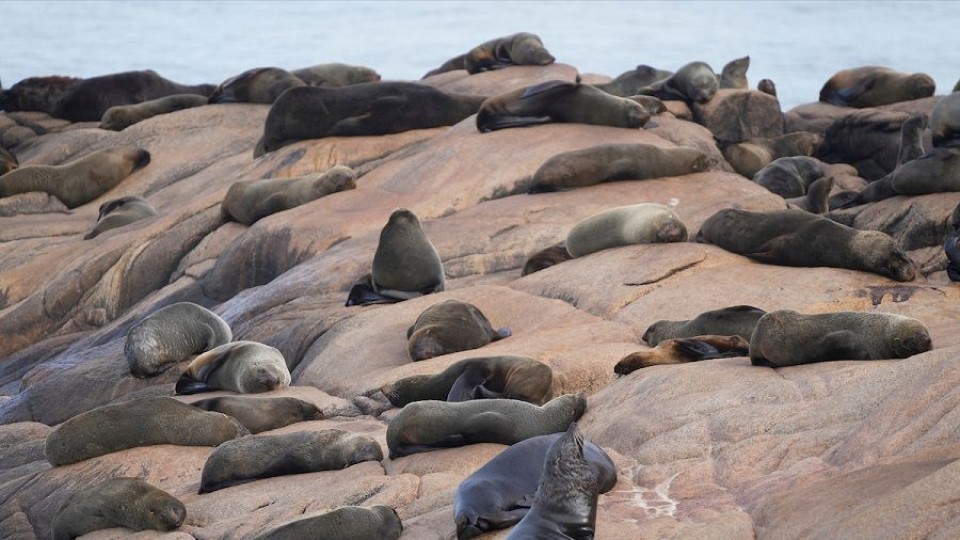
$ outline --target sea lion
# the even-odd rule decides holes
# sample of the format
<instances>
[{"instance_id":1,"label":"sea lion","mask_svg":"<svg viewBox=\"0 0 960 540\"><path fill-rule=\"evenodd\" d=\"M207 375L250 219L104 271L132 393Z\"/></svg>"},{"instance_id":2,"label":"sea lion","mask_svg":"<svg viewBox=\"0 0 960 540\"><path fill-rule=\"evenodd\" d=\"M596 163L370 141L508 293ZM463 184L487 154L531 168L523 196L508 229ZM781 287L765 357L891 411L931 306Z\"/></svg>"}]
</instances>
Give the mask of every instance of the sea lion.
<instances>
[{"instance_id":1,"label":"sea lion","mask_svg":"<svg viewBox=\"0 0 960 540\"><path fill-rule=\"evenodd\" d=\"M542 83L493 96L484 101L477 112L476 123L478 130L482 133L500 129L551 123L577 123L628 128L641 128L649 120L650 114L638 103L629 99L615 96L589 85L557 80L552 80Z\"/></svg>"},{"instance_id":2,"label":"sea lion","mask_svg":"<svg viewBox=\"0 0 960 540\"><path fill-rule=\"evenodd\" d=\"M956 89L953 93L940 99L934 107L930 115L929 126L931 131L933 147L955 147L960 146L960 93Z\"/></svg>"},{"instance_id":3,"label":"sea lion","mask_svg":"<svg viewBox=\"0 0 960 540\"><path fill-rule=\"evenodd\" d=\"M159 214L146 199L138 196L127 196L111 200L101 204L97 223L93 229L84 236L85 240L94 238L105 231L121 227Z\"/></svg>"},{"instance_id":4,"label":"sea lion","mask_svg":"<svg viewBox=\"0 0 960 540\"><path fill-rule=\"evenodd\" d=\"M752 334L758 320L766 312L761 309L747 305L738 305L705 312L690 320L659 320L648 327L641 338L651 346L657 346L660 342L670 339L695 337L704 335L741 336L748 336Z\"/></svg>"},{"instance_id":5,"label":"sea lion","mask_svg":"<svg viewBox=\"0 0 960 540\"><path fill-rule=\"evenodd\" d=\"M457 489L454 501L454 520L457 525L457 540L466 540L490 531L509 527L520 521L529 510L532 503L543 472L548 453L552 447L566 433L556 433L530 438L508 447L461 482ZM611 459L601 448L590 442L585 442L583 452L590 470L598 480L598 493L605 493L611 490L617 482L617 471Z\"/></svg>"},{"instance_id":6,"label":"sea lion","mask_svg":"<svg viewBox=\"0 0 960 540\"><path fill-rule=\"evenodd\" d=\"M774 97L777 97L777 92L775 83L770 79L763 79L758 82L757 89L759 91L765 93Z\"/></svg>"},{"instance_id":7,"label":"sea lion","mask_svg":"<svg viewBox=\"0 0 960 540\"><path fill-rule=\"evenodd\" d=\"M1 146L0 147L0 176L19 167L19 163L16 157L12 152Z\"/></svg>"},{"instance_id":8,"label":"sea lion","mask_svg":"<svg viewBox=\"0 0 960 540\"><path fill-rule=\"evenodd\" d=\"M563 431L569 423L578 420L586 410L586 397L582 394L565 394L554 399L541 406L513 399L486 399L452 402L428 400L409 403L389 422L386 435L390 459L441 448L454 447L483 442L489 442L510 445L535 436Z\"/></svg>"},{"instance_id":9,"label":"sea lion","mask_svg":"<svg viewBox=\"0 0 960 540\"><path fill-rule=\"evenodd\" d=\"M878 66L865 66L838 71L825 83L820 92L819 101L839 106L861 108L874 107L932 96L935 90L935 83L929 75L922 73L909 74Z\"/></svg>"},{"instance_id":10,"label":"sea lion","mask_svg":"<svg viewBox=\"0 0 960 540\"><path fill-rule=\"evenodd\" d=\"M838 312L808 315L789 310L779 310L767 313L759 321L750 341L750 358L753 365L773 367L784 367L833 360L867 360L905 358L931 350L932 344L927 328L918 320L899 315L887 313Z\"/></svg>"},{"instance_id":11,"label":"sea lion","mask_svg":"<svg viewBox=\"0 0 960 540\"><path fill-rule=\"evenodd\" d=\"M524 265L521 276L524 276L550 267L572 258L566 248L565 241L539 251L528 258Z\"/></svg>"},{"instance_id":12,"label":"sea lion","mask_svg":"<svg viewBox=\"0 0 960 540\"><path fill-rule=\"evenodd\" d=\"M129 400L118 404L102 406L72 417L57 427L46 439L45 454L48 461L56 467L131 448L153 445L168 444L187 446L216 446L223 442L248 434L236 419L220 413L203 411L170 397L150 397Z\"/></svg>"},{"instance_id":13,"label":"sea lion","mask_svg":"<svg viewBox=\"0 0 960 540\"><path fill-rule=\"evenodd\" d=\"M915 114L902 123L901 127L900 144L897 159L897 167L901 166L908 162L921 157L925 154L922 138L924 130L928 127L929 119L925 114Z\"/></svg>"},{"instance_id":14,"label":"sea lion","mask_svg":"<svg viewBox=\"0 0 960 540\"><path fill-rule=\"evenodd\" d=\"M297 398L287 397L264 398L244 396L223 396L200 400L190 404L202 410L222 413L237 419L242 426L253 434L276 429L300 422L319 420L323 418L322 412L313 404Z\"/></svg>"},{"instance_id":15,"label":"sea lion","mask_svg":"<svg viewBox=\"0 0 960 540\"><path fill-rule=\"evenodd\" d=\"M591 469L584 450L584 441L575 422L571 423L565 434L552 444L544 462L542 474L530 509L507 536L508 540L560 538L582 540L593 540L595 533L600 480Z\"/></svg>"},{"instance_id":16,"label":"sea lion","mask_svg":"<svg viewBox=\"0 0 960 540\"><path fill-rule=\"evenodd\" d=\"M799 131L785 134L775 138L754 138L728 145L723 148L723 154L728 163L739 173L750 178L754 177L759 171L777 159L787 157L812 156L823 141L822 135L813 132Z\"/></svg>"},{"instance_id":17,"label":"sea lion","mask_svg":"<svg viewBox=\"0 0 960 540\"><path fill-rule=\"evenodd\" d=\"M176 94L191 94L210 95L214 87L208 84L192 85L183 85L164 78L151 70L118 73L83 79L70 86L64 95L53 115L73 122L100 121L108 109L115 106L134 104Z\"/></svg>"},{"instance_id":18,"label":"sea lion","mask_svg":"<svg viewBox=\"0 0 960 540\"><path fill-rule=\"evenodd\" d=\"M301 540L309 538L345 540L395 540L399 538L403 529L401 521L396 511L388 506L377 505L372 507L347 506L315 516L300 518L256 536L253 540Z\"/></svg>"},{"instance_id":19,"label":"sea lion","mask_svg":"<svg viewBox=\"0 0 960 540\"><path fill-rule=\"evenodd\" d=\"M261 67L248 70L223 82L210 94L209 103L212 104L241 102L246 103L258 103L271 104L275 102L278 97L288 89L305 86L305 82L290 72L276 67Z\"/></svg>"},{"instance_id":20,"label":"sea lion","mask_svg":"<svg viewBox=\"0 0 960 540\"><path fill-rule=\"evenodd\" d=\"M414 375L385 385L380 389L393 406L402 407L411 402L429 400L464 401L471 399L514 399L541 405L552 397L552 368L531 358L518 356L495 356L463 359L450 365L440 373L429 375Z\"/></svg>"},{"instance_id":21,"label":"sea lion","mask_svg":"<svg viewBox=\"0 0 960 540\"><path fill-rule=\"evenodd\" d=\"M643 203L609 209L593 215L577 223L568 234L565 245L572 258L580 257L605 249L632 244L651 243L683 242L687 240L687 230L680 218L667 206L653 203Z\"/></svg>"},{"instance_id":22,"label":"sea lion","mask_svg":"<svg viewBox=\"0 0 960 540\"><path fill-rule=\"evenodd\" d=\"M698 61L686 64L670 77L656 82L639 90L637 94L652 95L663 100L681 100L689 103L704 103L710 100L716 93L720 86L719 80L714 71L707 63Z\"/></svg>"},{"instance_id":23,"label":"sea lion","mask_svg":"<svg viewBox=\"0 0 960 540\"><path fill-rule=\"evenodd\" d=\"M730 61L724 66L721 72L718 76L720 89L748 89L749 85L746 75L750 65L750 55Z\"/></svg>"},{"instance_id":24,"label":"sea lion","mask_svg":"<svg viewBox=\"0 0 960 540\"><path fill-rule=\"evenodd\" d=\"M58 109L59 104L70 89L83 79L78 78L57 76L48 76L46 77L31 77L18 82L8 89L0 91L0 109L9 112L32 111L42 112L54 116Z\"/></svg>"},{"instance_id":25,"label":"sea lion","mask_svg":"<svg viewBox=\"0 0 960 540\"><path fill-rule=\"evenodd\" d=\"M604 144L562 153L551 157L538 168L532 179L532 191L547 191L588 186L607 181L624 180L642 180L665 177L681 176L707 170L709 166L708 156L696 148L682 147L665 148L643 143L619 143L615 144Z\"/></svg>"},{"instance_id":26,"label":"sea lion","mask_svg":"<svg viewBox=\"0 0 960 540\"><path fill-rule=\"evenodd\" d=\"M293 87L276 100L267 116L261 147L262 152L270 152L300 140L337 136L380 135L456 124L476 112L485 98L480 96L450 93L422 84L407 82L370 82L335 88Z\"/></svg>"},{"instance_id":27,"label":"sea lion","mask_svg":"<svg viewBox=\"0 0 960 540\"><path fill-rule=\"evenodd\" d=\"M261 343L250 341L235 341L217 347L201 354L192 360L176 384L175 391L178 396L216 390L226 390L242 393L259 393L282 389L290 385L291 377L286 361L279 350Z\"/></svg>"},{"instance_id":28,"label":"sea lion","mask_svg":"<svg viewBox=\"0 0 960 540\"><path fill-rule=\"evenodd\" d=\"M254 480L278 476L332 470L339 470L364 461L382 461L383 453L379 443L367 435L354 434L338 429L325 429L317 431L304 431L274 435L254 435L224 442L218 446L206 461L202 470L199 495Z\"/></svg>"},{"instance_id":29,"label":"sea lion","mask_svg":"<svg viewBox=\"0 0 960 540\"><path fill-rule=\"evenodd\" d=\"M361 83L381 81L381 77L374 69L363 66L340 63L325 63L294 70L290 72L309 86L320 87L338 87Z\"/></svg>"},{"instance_id":30,"label":"sea lion","mask_svg":"<svg viewBox=\"0 0 960 540\"><path fill-rule=\"evenodd\" d=\"M797 208L811 213L820 215L824 214L830 210L831 192L835 183L835 179L829 176L825 176L811 183L805 196L785 199L789 208Z\"/></svg>"},{"instance_id":31,"label":"sea lion","mask_svg":"<svg viewBox=\"0 0 960 540\"><path fill-rule=\"evenodd\" d=\"M626 97L636 96L639 90L656 82L670 77L674 72L661 70L648 65L638 65L635 69L622 73L611 81L607 83L594 84L593 86L615 96Z\"/></svg>"},{"instance_id":32,"label":"sea lion","mask_svg":"<svg viewBox=\"0 0 960 540\"><path fill-rule=\"evenodd\" d=\"M249 226L267 216L305 204L330 194L356 188L356 173L349 167L338 165L322 173L317 172L301 177L246 180L233 183L228 190L221 204L221 211L223 216Z\"/></svg>"},{"instance_id":33,"label":"sea lion","mask_svg":"<svg viewBox=\"0 0 960 540\"><path fill-rule=\"evenodd\" d=\"M716 245L728 251L746 256L765 263L800 267L823 266L872 272L900 281L912 281L917 273L917 265L897 247L896 242L888 235L879 231L861 231L801 210L790 209L777 211L757 212L735 209L723 209L704 221L696 240Z\"/></svg>"},{"instance_id":34,"label":"sea lion","mask_svg":"<svg viewBox=\"0 0 960 540\"><path fill-rule=\"evenodd\" d=\"M13 195L35 191L45 192L56 197L69 208L75 208L93 200L110 190L135 171L146 166L150 160L149 152L138 147L126 146L98 150L63 165L30 165L18 168L0 177L0 197L7 197Z\"/></svg>"},{"instance_id":35,"label":"sea lion","mask_svg":"<svg viewBox=\"0 0 960 540\"><path fill-rule=\"evenodd\" d=\"M137 531L149 530L170 531L179 528L186 518L186 507L179 499L139 478L120 477L104 481L92 487L78 491L68 498L55 514L52 523L53 540L71 540L97 530L115 527L123 527Z\"/></svg>"},{"instance_id":36,"label":"sea lion","mask_svg":"<svg viewBox=\"0 0 960 540\"><path fill-rule=\"evenodd\" d=\"M425 235L415 214L407 209L401 208L394 211L381 232L370 275L363 278L351 289L346 305L364 305L372 303L392 303L441 291L445 288L445 277L442 262L434 246Z\"/></svg>"},{"instance_id":37,"label":"sea lion","mask_svg":"<svg viewBox=\"0 0 960 540\"><path fill-rule=\"evenodd\" d=\"M725 336L715 335L704 335L690 338L679 338L663 340L653 350L633 352L621 359L614 367L614 372L619 375L626 375L638 369L659 365L671 365L720 358L747 356L749 352L749 344L747 340L738 335Z\"/></svg>"},{"instance_id":38,"label":"sea lion","mask_svg":"<svg viewBox=\"0 0 960 540\"><path fill-rule=\"evenodd\" d=\"M782 197L787 198L801 197L805 195L810 185L815 181L823 177L826 173L826 164L815 158L806 156L795 156L793 157L784 157L776 159L758 171L753 177L753 182Z\"/></svg>"},{"instance_id":39,"label":"sea lion","mask_svg":"<svg viewBox=\"0 0 960 540\"><path fill-rule=\"evenodd\" d=\"M934 148L919 158L907 162L882 178L872 182L841 208L856 206L878 201L900 195L919 195L935 193L960 191L960 148L943 147Z\"/></svg>"},{"instance_id":40,"label":"sea lion","mask_svg":"<svg viewBox=\"0 0 960 540\"><path fill-rule=\"evenodd\" d=\"M471 74L498 69L513 65L547 65L552 63L556 60L545 48L540 38L534 34L521 32L515 34L491 40L475 47L466 53L464 60L464 69Z\"/></svg>"},{"instance_id":41,"label":"sea lion","mask_svg":"<svg viewBox=\"0 0 960 540\"><path fill-rule=\"evenodd\" d=\"M458 300L450 299L431 306L419 315L416 321L407 331L408 345L407 349L408 355L413 361L419 361L455 352L479 348L493 341L505 338L512 334L507 326L494 331L489 320L476 306Z\"/></svg>"},{"instance_id":42,"label":"sea lion","mask_svg":"<svg viewBox=\"0 0 960 540\"><path fill-rule=\"evenodd\" d=\"M231 341L233 336L229 325L215 313L199 305L187 301L169 305L154 312L133 326L127 333L124 351L132 375L143 378L159 374L178 362L188 360L190 356L207 351Z\"/></svg>"},{"instance_id":43,"label":"sea lion","mask_svg":"<svg viewBox=\"0 0 960 540\"><path fill-rule=\"evenodd\" d=\"M197 94L175 94L136 104L115 106L106 110L101 119L100 128L109 130L120 131L130 126L158 115L201 106L208 104L208 96Z\"/></svg>"}]
</instances>

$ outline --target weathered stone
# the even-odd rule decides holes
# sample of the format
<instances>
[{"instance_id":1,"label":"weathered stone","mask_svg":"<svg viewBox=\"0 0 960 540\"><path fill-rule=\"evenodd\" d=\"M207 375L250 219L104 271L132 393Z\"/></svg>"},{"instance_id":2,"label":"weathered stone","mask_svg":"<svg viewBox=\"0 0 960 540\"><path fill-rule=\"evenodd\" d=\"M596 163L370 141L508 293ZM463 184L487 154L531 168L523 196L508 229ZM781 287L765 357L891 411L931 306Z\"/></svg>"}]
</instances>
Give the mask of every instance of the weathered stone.
<instances>
[{"instance_id":1,"label":"weathered stone","mask_svg":"<svg viewBox=\"0 0 960 540\"><path fill-rule=\"evenodd\" d=\"M695 103L692 107L695 120L710 130L719 141L726 143L734 143L754 138L775 138L783 134L783 116L777 98L761 92L752 90L720 89L714 97L705 103Z\"/></svg>"}]
</instances>

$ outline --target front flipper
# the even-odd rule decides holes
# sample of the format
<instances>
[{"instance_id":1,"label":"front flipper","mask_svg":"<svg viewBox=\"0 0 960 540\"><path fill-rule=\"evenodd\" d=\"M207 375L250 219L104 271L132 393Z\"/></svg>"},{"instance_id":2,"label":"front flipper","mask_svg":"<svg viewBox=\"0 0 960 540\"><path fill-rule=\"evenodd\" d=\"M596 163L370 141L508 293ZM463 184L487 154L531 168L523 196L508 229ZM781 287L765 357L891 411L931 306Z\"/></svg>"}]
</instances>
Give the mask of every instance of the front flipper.
<instances>
[{"instance_id":1,"label":"front flipper","mask_svg":"<svg viewBox=\"0 0 960 540\"><path fill-rule=\"evenodd\" d=\"M364 283L358 283L351 288L345 306L383 304L397 303L403 300L401 299L384 295L377 292L368 284Z\"/></svg>"},{"instance_id":2,"label":"front flipper","mask_svg":"<svg viewBox=\"0 0 960 540\"><path fill-rule=\"evenodd\" d=\"M185 395L198 393L213 390L206 382L212 374L230 360L234 351L233 349L226 348L215 353L212 351L202 354L195 358L191 365L199 363L198 367L193 370L196 373L191 373L190 369L184 372L178 380L175 387L175 394L180 395Z\"/></svg>"},{"instance_id":3,"label":"front flipper","mask_svg":"<svg viewBox=\"0 0 960 540\"><path fill-rule=\"evenodd\" d=\"M745 340L728 340L724 338L714 341L710 339L699 338L680 338L675 340L677 352L681 354L687 362L694 362L711 359L744 356L749 352Z\"/></svg>"}]
</instances>

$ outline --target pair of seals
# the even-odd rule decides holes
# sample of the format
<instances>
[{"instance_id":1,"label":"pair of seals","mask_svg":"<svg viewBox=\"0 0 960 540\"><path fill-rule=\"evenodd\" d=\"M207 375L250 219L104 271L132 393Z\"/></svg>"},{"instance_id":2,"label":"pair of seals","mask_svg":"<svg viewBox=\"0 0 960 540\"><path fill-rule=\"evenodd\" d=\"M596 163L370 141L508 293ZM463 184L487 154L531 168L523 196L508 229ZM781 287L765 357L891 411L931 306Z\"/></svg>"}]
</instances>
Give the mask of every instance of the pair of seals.
<instances>
[{"instance_id":1,"label":"pair of seals","mask_svg":"<svg viewBox=\"0 0 960 540\"><path fill-rule=\"evenodd\" d=\"M486 399L457 402L435 401L416 401L405 406L389 423L386 435L390 459L441 448L454 447L484 442L490 442L510 445L534 436L562 431L572 422L578 420L586 410L586 397L582 394L566 394L553 399L542 406L511 399Z\"/></svg>"},{"instance_id":2,"label":"pair of seals","mask_svg":"<svg viewBox=\"0 0 960 540\"><path fill-rule=\"evenodd\" d=\"M932 96L935 90L935 83L929 75L922 73L909 74L878 66L865 66L838 71L824 84L819 95L819 101L841 106L860 108L874 107Z\"/></svg>"},{"instance_id":3,"label":"pair of seals","mask_svg":"<svg viewBox=\"0 0 960 540\"><path fill-rule=\"evenodd\" d=\"M183 395L216 390L226 390L242 393L257 393L273 391L287 387L291 381L291 376L285 360L279 350L261 343L250 341L235 341L217 347L199 355L190 363L176 384L175 390L178 395Z\"/></svg>"},{"instance_id":4,"label":"pair of seals","mask_svg":"<svg viewBox=\"0 0 960 540\"><path fill-rule=\"evenodd\" d=\"M547 65L552 63L556 60L545 48L540 38L532 33L521 32L515 34L490 40L475 47L466 53L455 57L445 62L439 67L428 72L422 78L428 77L455 70L464 69L470 74L474 74L489 70L493 70L515 65Z\"/></svg>"},{"instance_id":5,"label":"pair of seals","mask_svg":"<svg viewBox=\"0 0 960 540\"><path fill-rule=\"evenodd\" d=\"M166 531L174 530L182 525L186 517L186 507L180 500L139 478L120 477L108 480L78 492L69 497L52 518L53 540L71 540L97 530L115 527L123 527L137 531L149 530Z\"/></svg>"},{"instance_id":6,"label":"pair of seals","mask_svg":"<svg viewBox=\"0 0 960 540\"><path fill-rule=\"evenodd\" d=\"M71 86L59 104L54 115L74 122L93 121L100 121L104 115L111 107L138 103L176 94L198 94L206 96L213 92L214 86L205 84L197 85L184 85L168 80L151 70L125 72L84 79Z\"/></svg>"},{"instance_id":7,"label":"pair of seals","mask_svg":"<svg viewBox=\"0 0 960 540\"><path fill-rule=\"evenodd\" d=\"M173 303L156 311L139 322L128 331L125 342L124 353L133 376L143 378L158 375L176 363L187 360L191 356L230 342L233 336L229 325L215 313L199 305L189 302Z\"/></svg>"},{"instance_id":8,"label":"pair of seals","mask_svg":"<svg viewBox=\"0 0 960 540\"><path fill-rule=\"evenodd\" d=\"M309 86L320 87L340 87L363 83L381 81L381 76L374 69L363 66L340 63L325 63L294 70L290 72Z\"/></svg>"},{"instance_id":9,"label":"pair of seals","mask_svg":"<svg viewBox=\"0 0 960 540\"><path fill-rule=\"evenodd\" d=\"M568 234L565 247L572 257L580 257L605 249L632 244L649 243L682 242L687 240L687 229L680 219L668 206L652 203L642 203L607 210L586 218L575 225Z\"/></svg>"},{"instance_id":10,"label":"pair of seals","mask_svg":"<svg viewBox=\"0 0 960 540\"><path fill-rule=\"evenodd\" d=\"M738 336L751 336L759 318L767 312L763 310L749 305L738 305L709 311L703 313L690 320L659 320L648 327L641 338L651 346L656 346L664 340L679 338L686 338L705 335Z\"/></svg>"},{"instance_id":11,"label":"pair of seals","mask_svg":"<svg viewBox=\"0 0 960 540\"><path fill-rule=\"evenodd\" d=\"M473 538L485 532L509 527L520 521L529 510L542 477L547 459L555 444L568 434L556 433L531 438L517 443L507 448L461 482L457 489L454 501L454 518L457 528L457 539L462 540ZM601 448L590 442L584 442L583 454L591 472L598 481L598 493L604 493L612 489L617 481L617 471L611 459Z\"/></svg>"},{"instance_id":12,"label":"pair of seals","mask_svg":"<svg viewBox=\"0 0 960 540\"><path fill-rule=\"evenodd\" d=\"M246 429L253 434L280 428L296 423L307 421L319 420L323 418L321 411L313 404L300 399L288 397L263 398L244 396L222 396L200 400L190 404L195 407L207 411L218 412L233 417Z\"/></svg>"},{"instance_id":13,"label":"pair of seals","mask_svg":"<svg viewBox=\"0 0 960 540\"><path fill-rule=\"evenodd\" d=\"M540 405L550 399L552 392L552 371L550 367L531 358L516 356L497 356L465 359L454 363L441 372L433 375L415 375L384 385L381 390L393 406L402 407L412 402L427 400L444 400L454 402L476 399L489 399L498 398L522 400Z\"/></svg>"},{"instance_id":14,"label":"pair of seals","mask_svg":"<svg viewBox=\"0 0 960 540\"><path fill-rule=\"evenodd\" d=\"M697 61L686 64L675 73L669 77L656 82L646 87L639 89L638 94L654 96L662 100L681 100L689 103L704 103L710 100L716 93L720 87L720 82L714 70L707 63Z\"/></svg>"},{"instance_id":15,"label":"pair of seals","mask_svg":"<svg viewBox=\"0 0 960 540\"><path fill-rule=\"evenodd\" d=\"M135 447L164 444L187 446L213 446L249 433L234 418L219 413L207 412L168 397L153 397L132 400L118 404L99 407L73 417L59 426L47 437L45 449L46 458L53 466L60 466Z\"/></svg>"},{"instance_id":16,"label":"pair of seals","mask_svg":"<svg viewBox=\"0 0 960 540\"><path fill-rule=\"evenodd\" d=\"M4 147L0 146L0 176L1 176L19 167L19 163L15 155Z\"/></svg>"},{"instance_id":17,"label":"pair of seals","mask_svg":"<svg viewBox=\"0 0 960 540\"><path fill-rule=\"evenodd\" d=\"M293 74L283 69L274 67L260 67L248 70L223 82L210 94L209 103L213 104L242 102L243 103L258 103L271 104L288 89L305 86L305 82Z\"/></svg>"},{"instance_id":18,"label":"pair of seals","mask_svg":"<svg viewBox=\"0 0 960 540\"><path fill-rule=\"evenodd\" d=\"M749 353L749 342L738 335L725 336L717 335L703 335L691 338L681 338L662 340L654 349L647 351L639 351L626 356L615 365L614 372L619 375L626 375L638 369L659 365L668 365L686 363L718 358L745 356Z\"/></svg>"},{"instance_id":19,"label":"pair of seals","mask_svg":"<svg viewBox=\"0 0 960 540\"><path fill-rule=\"evenodd\" d=\"M500 129L552 123L577 123L627 128L641 128L649 120L650 114L642 105L632 100L611 95L590 85L557 80L546 82L493 96L484 101L477 112L476 123L478 130L483 133Z\"/></svg>"},{"instance_id":20,"label":"pair of seals","mask_svg":"<svg viewBox=\"0 0 960 540\"><path fill-rule=\"evenodd\" d=\"M704 221L696 241L714 244L726 250L768 263L790 266L823 266L872 272L900 281L909 281L915 278L918 266L898 248L894 240L887 234L877 231L860 231L832 221L824 217L793 209L767 212L753 212L735 209L723 209Z\"/></svg>"},{"instance_id":21,"label":"pair of seals","mask_svg":"<svg viewBox=\"0 0 960 540\"><path fill-rule=\"evenodd\" d=\"M773 367L782 367L834 360L867 360L904 358L931 350L932 344L928 331L920 321L899 315L886 313L837 312L813 315L807 315L789 310L780 310L767 313L759 321L751 339L750 356L752 364Z\"/></svg>"},{"instance_id":22,"label":"pair of seals","mask_svg":"<svg viewBox=\"0 0 960 540\"><path fill-rule=\"evenodd\" d=\"M221 443L208 458L202 470L199 494L207 493L254 480L278 476L332 470L339 470L364 461L381 461L383 457L382 449L377 442L367 435L352 434L339 429L326 429L312 432L306 431L274 435L262 435L246 437Z\"/></svg>"},{"instance_id":23,"label":"pair of seals","mask_svg":"<svg viewBox=\"0 0 960 540\"><path fill-rule=\"evenodd\" d=\"M593 86L615 96L628 97L637 95L641 89L646 87L656 82L670 77L673 73L669 71L658 69L648 65L638 65L635 69L622 73L611 81L607 83L594 84Z\"/></svg>"},{"instance_id":24,"label":"pair of seals","mask_svg":"<svg viewBox=\"0 0 960 540\"><path fill-rule=\"evenodd\" d=\"M489 320L477 307L469 303L451 299L433 305L420 314L415 322L407 331L408 345L407 349L408 355L414 362L456 352L479 348L493 341L511 336L511 330L507 327L494 330Z\"/></svg>"},{"instance_id":25,"label":"pair of seals","mask_svg":"<svg viewBox=\"0 0 960 540\"><path fill-rule=\"evenodd\" d=\"M330 194L355 188L356 173L347 166L336 166L323 173L313 173L309 175L293 178L248 180L236 182L230 186L221 205L222 216L231 219L249 226L267 216L305 204Z\"/></svg>"},{"instance_id":26,"label":"pair of seals","mask_svg":"<svg viewBox=\"0 0 960 540\"><path fill-rule=\"evenodd\" d=\"M101 118L100 128L109 130L120 131L130 126L158 115L201 106L208 104L208 97L200 94L176 94L136 104L115 106L107 109Z\"/></svg>"},{"instance_id":27,"label":"pair of seals","mask_svg":"<svg viewBox=\"0 0 960 540\"><path fill-rule=\"evenodd\" d=\"M138 196L126 196L105 202L100 206L97 224L91 231L84 236L85 240L94 238L105 231L125 226L131 223L157 215L157 212L147 200Z\"/></svg>"},{"instance_id":28,"label":"pair of seals","mask_svg":"<svg viewBox=\"0 0 960 540\"><path fill-rule=\"evenodd\" d=\"M254 540L301 540L307 538L348 540L395 540L399 538L403 529L401 521L396 511L391 507L379 505L371 507L346 506L320 515L298 519L256 536Z\"/></svg>"},{"instance_id":29,"label":"pair of seals","mask_svg":"<svg viewBox=\"0 0 960 540\"><path fill-rule=\"evenodd\" d=\"M136 147L119 147L98 150L83 157L62 165L31 165L18 168L0 177L0 198L35 191L45 192L56 197L69 208L75 208L93 200L110 190L135 171L147 165L150 160L150 152Z\"/></svg>"},{"instance_id":30,"label":"pair of seals","mask_svg":"<svg viewBox=\"0 0 960 540\"><path fill-rule=\"evenodd\" d=\"M540 251L529 257L523 267L521 275L523 276L543 270L572 258L566 248L565 241Z\"/></svg>"}]
</instances>

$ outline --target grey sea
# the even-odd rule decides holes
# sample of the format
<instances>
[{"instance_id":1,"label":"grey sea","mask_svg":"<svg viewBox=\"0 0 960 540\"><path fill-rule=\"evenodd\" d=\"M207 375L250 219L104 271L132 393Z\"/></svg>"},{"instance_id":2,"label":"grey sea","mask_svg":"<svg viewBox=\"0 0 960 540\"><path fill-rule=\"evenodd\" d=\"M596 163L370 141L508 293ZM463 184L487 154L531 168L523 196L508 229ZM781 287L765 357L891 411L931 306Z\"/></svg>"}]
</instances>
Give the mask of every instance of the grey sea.
<instances>
[{"instance_id":1,"label":"grey sea","mask_svg":"<svg viewBox=\"0 0 960 540\"><path fill-rule=\"evenodd\" d=\"M704 60L718 70L729 60L749 54L752 62L748 76L753 86L761 77L775 80L783 109L816 100L821 86L836 70L865 65L884 65L901 71L929 73L938 84L938 93L948 92L960 77L957 23L960 19L960 2L803 1L793 2L638 2L567 1L561 2L408 2L206 1L56 1L0 1L4 31L0 33L0 80L8 86L26 77L52 75L86 77L147 67L179 83L218 83L251 67L274 66L291 69L327 62L343 62L373 67L386 79L418 79L428 70L486 40L520 31L536 32L558 61L576 66L581 72L615 76L642 63L673 71L689 61Z\"/></svg>"}]
</instances>

